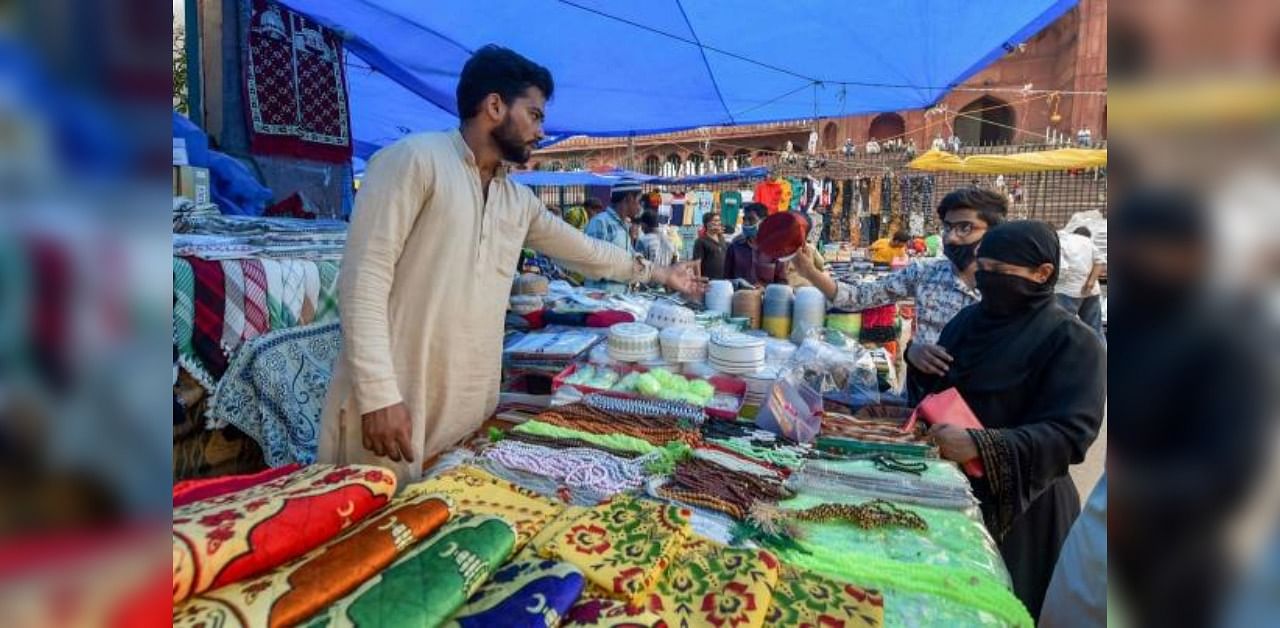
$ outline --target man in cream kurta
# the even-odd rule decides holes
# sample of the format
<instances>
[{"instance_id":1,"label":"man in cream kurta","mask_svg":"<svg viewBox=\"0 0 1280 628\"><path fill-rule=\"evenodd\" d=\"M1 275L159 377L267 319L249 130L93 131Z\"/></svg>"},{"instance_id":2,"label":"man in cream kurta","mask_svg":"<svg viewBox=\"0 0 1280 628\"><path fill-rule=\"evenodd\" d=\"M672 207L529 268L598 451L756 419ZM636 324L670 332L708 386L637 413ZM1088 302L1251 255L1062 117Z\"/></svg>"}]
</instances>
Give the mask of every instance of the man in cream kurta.
<instances>
[{"instance_id":1,"label":"man in cream kurta","mask_svg":"<svg viewBox=\"0 0 1280 628\"><path fill-rule=\"evenodd\" d=\"M344 343L321 422L319 461L392 465L403 479L420 477L421 461L462 440L492 414L498 401L503 327L509 294L521 248L527 245L561 261L579 273L621 281L649 281L649 267L617 247L589 238L545 209L530 189L509 179L501 169L489 184L488 201L484 202L474 156L458 131L410 136L377 153L369 165L352 220L339 288ZM416 463L395 463L364 448L362 441L360 415L404 401L412 416L412 443L422 443Z\"/></svg>"}]
</instances>

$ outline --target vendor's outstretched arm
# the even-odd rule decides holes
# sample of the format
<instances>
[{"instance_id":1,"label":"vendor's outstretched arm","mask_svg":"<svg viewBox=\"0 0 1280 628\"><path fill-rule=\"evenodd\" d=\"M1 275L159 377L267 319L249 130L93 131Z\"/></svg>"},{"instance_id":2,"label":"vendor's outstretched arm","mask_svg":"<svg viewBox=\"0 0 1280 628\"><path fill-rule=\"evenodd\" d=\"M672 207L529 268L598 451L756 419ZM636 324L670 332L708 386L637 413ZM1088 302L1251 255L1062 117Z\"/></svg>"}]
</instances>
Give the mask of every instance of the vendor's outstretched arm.
<instances>
[{"instance_id":1,"label":"vendor's outstretched arm","mask_svg":"<svg viewBox=\"0 0 1280 628\"><path fill-rule=\"evenodd\" d=\"M690 263L667 267L658 267L634 257L626 251L606 242L589 237L549 212L530 194L532 203L528 210L533 213L525 241L526 245L562 262L569 268L590 277L615 281L660 284L688 295L697 295L702 289L703 283L695 280Z\"/></svg>"},{"instance_id":2,"label":"vendor's outstretched arm","mask_svg":"<svg viewBox=\"0 0 1280 628\"><path fill-rule=\"evenodd\" d=\"M822 292L835 307L853 310L860 310L890 304L900 299L912 296L919 277L918 265L913 265L875 281L852 284L837 281L829 275L817 268L808 248L802 248L794 259L794 269Z\"/></svg>"}]
</instances>

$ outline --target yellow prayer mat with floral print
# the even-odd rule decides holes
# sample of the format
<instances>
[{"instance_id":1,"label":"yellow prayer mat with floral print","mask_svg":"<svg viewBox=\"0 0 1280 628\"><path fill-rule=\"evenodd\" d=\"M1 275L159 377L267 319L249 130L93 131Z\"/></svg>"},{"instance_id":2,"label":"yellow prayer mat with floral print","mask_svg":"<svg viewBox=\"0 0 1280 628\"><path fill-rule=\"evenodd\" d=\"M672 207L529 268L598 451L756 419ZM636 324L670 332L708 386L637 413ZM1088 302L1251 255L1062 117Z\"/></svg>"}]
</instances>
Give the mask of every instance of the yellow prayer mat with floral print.
<instances>
[{"instance_id":1,"label":"yellow prayer mat with floral print","mask_svg":"<svg viewBox=\"0 0 1280 628\"><path fill-rule=\"evenodd\" d=\"M444 495L452 499L455 514L493 515L502 518L511 524L517 531L515 550L518 551L550 522L556 519L566 507L536 493L510 483L472 466L464 465L445 472L439 475L405 487L405 494L435 493Z\"/></svg>"},{"instance_id":2,"label":"yellow prayer mat with floral print","mask_svg":"<svg viewBox=\"0 0 1280 628\"><path fill-rule=\"evenodd\" d=\"M642 604L681 547L691 536L690 511L674 506L641 500L621 494L609 502L590 508L572 510L550 525L551 529L537 539L543 544L535 546L543 556L568 562L582 570L588 581L601 589L612 598L635 605Z\"/></svg>"}]
</instances>

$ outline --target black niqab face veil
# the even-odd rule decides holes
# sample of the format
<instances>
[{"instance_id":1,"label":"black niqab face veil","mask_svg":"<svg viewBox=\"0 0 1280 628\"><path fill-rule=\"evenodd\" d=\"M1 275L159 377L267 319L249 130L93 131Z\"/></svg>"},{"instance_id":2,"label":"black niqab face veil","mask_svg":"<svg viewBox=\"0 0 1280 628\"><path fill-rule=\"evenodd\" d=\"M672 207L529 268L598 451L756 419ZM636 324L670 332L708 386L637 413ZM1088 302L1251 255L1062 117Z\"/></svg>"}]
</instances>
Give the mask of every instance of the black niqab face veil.
<instances>
[{"instance_id":1,"label":"black niqab face veil","mask_svg":"<svg viewBox=\"0 0 1280 628\"><path fill-rule=\"evenodd\" d=\"M1018 221L1002 224L992 229L979 245L978 256L1021 267L1035 268L1045 263L1053 264L1054 271L1045 283L1038 283L1019 276L981 270L976 271L975 277L978 289L982 294L982 307L988 314L996 316L1015 316L1052 304L1054 300L1054 287L1058 274L1060 248L1057 234L1048 224L1036 221Z\"/></svg>"},{"instance_id":2,"label":"black niqab face veil","mask_svg":"<svg viewBox=\"0 0 1280 628\"><path fill-rule=\"evenodd\" d=\"M946 346L954 359L948 376L954 381L966 380L973 389L998 389L1012 385L1025 376L1025 368L1034 352L1056 327L1068 319L1068 313L1056 305L1054 291L1058 270L1060 250L1057 234L1048 224L1037 221L1015 221L1002 224L990 230L981 242L978 256L1017 266L1036 267L1045 263L1053 264L1055 270L1046 282L1038 283L1018 276L979 270L976 278L983 300L970 311L966 310L962 326L945 335L952 346Z\"/></svg>"}]
</instances>

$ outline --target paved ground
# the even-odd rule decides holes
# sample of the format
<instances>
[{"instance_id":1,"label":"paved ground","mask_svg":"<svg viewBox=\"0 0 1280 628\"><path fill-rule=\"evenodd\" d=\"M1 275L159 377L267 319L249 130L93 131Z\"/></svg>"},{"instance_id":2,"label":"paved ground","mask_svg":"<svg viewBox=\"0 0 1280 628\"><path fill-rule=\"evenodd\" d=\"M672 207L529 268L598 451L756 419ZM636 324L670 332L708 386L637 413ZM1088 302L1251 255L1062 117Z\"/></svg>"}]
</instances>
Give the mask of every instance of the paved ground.
<instances>
[{"instance_id":1,"label":"paved ground","mask_svg":"<svg viewBox=\"0 0 1280 628\"><path fill-rule=\"evenodd\" d=\"M1069 471L1071 476L1075 483L1080 494L1082 505L1087 499L1103 472L1105 464L1107 443L1107 421L1105 417L1098 437L1086 455L1085 461L1080 464L1072 466Z\"/></svg>"}]
</instances>

